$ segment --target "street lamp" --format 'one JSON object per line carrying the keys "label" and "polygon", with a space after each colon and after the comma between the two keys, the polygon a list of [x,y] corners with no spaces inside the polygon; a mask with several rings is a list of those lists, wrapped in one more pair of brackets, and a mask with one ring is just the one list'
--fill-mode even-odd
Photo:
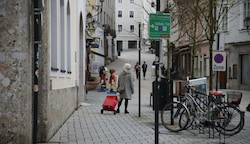
{"label": "street lamp", "polygon": [[246,17],[244,20],[244,25],[247,29],[248,34],[250,35],[250,17]]}

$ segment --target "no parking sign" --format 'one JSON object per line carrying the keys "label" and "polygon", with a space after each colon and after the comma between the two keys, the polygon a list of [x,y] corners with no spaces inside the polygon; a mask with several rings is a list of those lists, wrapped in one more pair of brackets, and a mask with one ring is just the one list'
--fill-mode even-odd
{"label": "no parking sign", "polygon": [[212,64],[213,71],[226,71],[226,52],[213,52],[213,66]]}

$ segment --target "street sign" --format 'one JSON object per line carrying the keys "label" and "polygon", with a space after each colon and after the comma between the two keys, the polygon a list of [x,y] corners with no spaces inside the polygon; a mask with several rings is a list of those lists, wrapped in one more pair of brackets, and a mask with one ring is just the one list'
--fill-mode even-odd
{"label": "street sign", "polygon": [[170,38],[170,32],[171,18],[170,14],[166,13],[151,13],[149,19],[150,17],[149,33],[149,37],[152,39],[169,38]]}
{"label": "street sign", "polygon": [[221,52],[222,51],[218,52],[213,52],[213,66],[212,64],[213,71],[226,71],[226,52]]}

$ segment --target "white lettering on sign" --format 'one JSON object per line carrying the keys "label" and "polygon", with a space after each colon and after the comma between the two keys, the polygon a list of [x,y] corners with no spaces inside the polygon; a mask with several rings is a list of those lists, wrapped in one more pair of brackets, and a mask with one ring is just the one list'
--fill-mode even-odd
{"label": "white lettering on sign", "polygon": [[219,70],[224,69],[224,66],[217,65],[213,65],[213,70]]}
{"label": "white lettering on sign", "polygon": [[226,71],[226,52],[218,51],[214,51],[213,54],[213,62],[212,60],[213,64],[212,65],[213,71]]}

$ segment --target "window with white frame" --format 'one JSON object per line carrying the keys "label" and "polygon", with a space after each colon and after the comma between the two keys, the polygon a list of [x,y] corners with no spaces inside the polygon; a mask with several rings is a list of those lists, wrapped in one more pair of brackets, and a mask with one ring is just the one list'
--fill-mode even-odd
{"label": "window with white frame", "polygon": [[64,1],[62,0],[60,2],[60,45],[61,43],[60,48],[60,72],[64,73],[66,72],[65,61],[66,57],[65,59],[65,30],[64,25],[65,27],[64,17],[65,13],[64,6]]}
{"label": "window with white frame", "polygon": [[71,17],[70,12],[70,7],[68,2],[67,9],[67,73],[70,74],[72,73],[71,66],[71,50],[72,52],[71,45],[71,19],[70,21]]}
{"label": "window with white frame", "polygon": [[[72,52],[71,45],[71,32],[70,9],[69,4],[68,2],[65,10],[65,7],[64,0],[59,0],[61,1],[51,1],[51,10],[50,37],[51,41],[50,50],[50,56],[51,62],[50,60],[51,70],[51,75],[55,76],[60,75],[60,77],[68,77],[67,73],[68,74],[71,74],[71,50]],[[57,10],[57,5],[61,6]]]}
{"label": "window with white frame", "polygon": [[130,3],[134,3],[134,0],[130,0]]}
{"label": "window with white frame", "polygon": [[118,25],[118,32],[122,32],[122,25]]}
{"label": "window with white frame", "polygon": [[58,55],[57,53],[58,51],[57,46],[58,48],[57,39],[58,36],[57,31],[58,33],[57,27],[58,23],[57,18],[57,1],[50,1],[51,5],[50,4],[51,8],[50,7],[51,11],[51,18],[50,16],[51,20],[50,26],[51,38],[51,43],[50,47],[51,53],[50,59],[51,57],[51,71],[57,72],[59,69],[57,63],[57,59]]}
{"label": "window with white frame", "polygon": [[130,25],[130,32],[134,32],[134,25]]}
{"label": "window with white frame", "polygon": [[122,0],[118,0],[118,3],[122,3]]}
{"label": "window with white frame", "polygon": [[119,10],[118,13],[118,17],[122,17],[122,11]]}
{"label": "window with white frame", "polygon": [[[250,0],[246,0],[244,1],[243,10],[243,21],[245,20],[245,19],[250,17]],[[246,23],[245,25],[244,22],[243,23],[243,26],[246,27]]]}
{"label": "window with white frame", "polygon": [[244,18],[243,19],[247,18],[245,17],[250,17],[250,0],[245,0],[244,5],[244,9],[243,16]]}
{"label": "window with white frame", "polygon": [[222,30],[227,30],[228,26],[228,7],[223,7],[223,11],[222,20]]}
{"label": "window with white frame", "polygon": [[130,11],[130,15],[129,13],[131,19],[132,18],[134,17],[134,11]]}

